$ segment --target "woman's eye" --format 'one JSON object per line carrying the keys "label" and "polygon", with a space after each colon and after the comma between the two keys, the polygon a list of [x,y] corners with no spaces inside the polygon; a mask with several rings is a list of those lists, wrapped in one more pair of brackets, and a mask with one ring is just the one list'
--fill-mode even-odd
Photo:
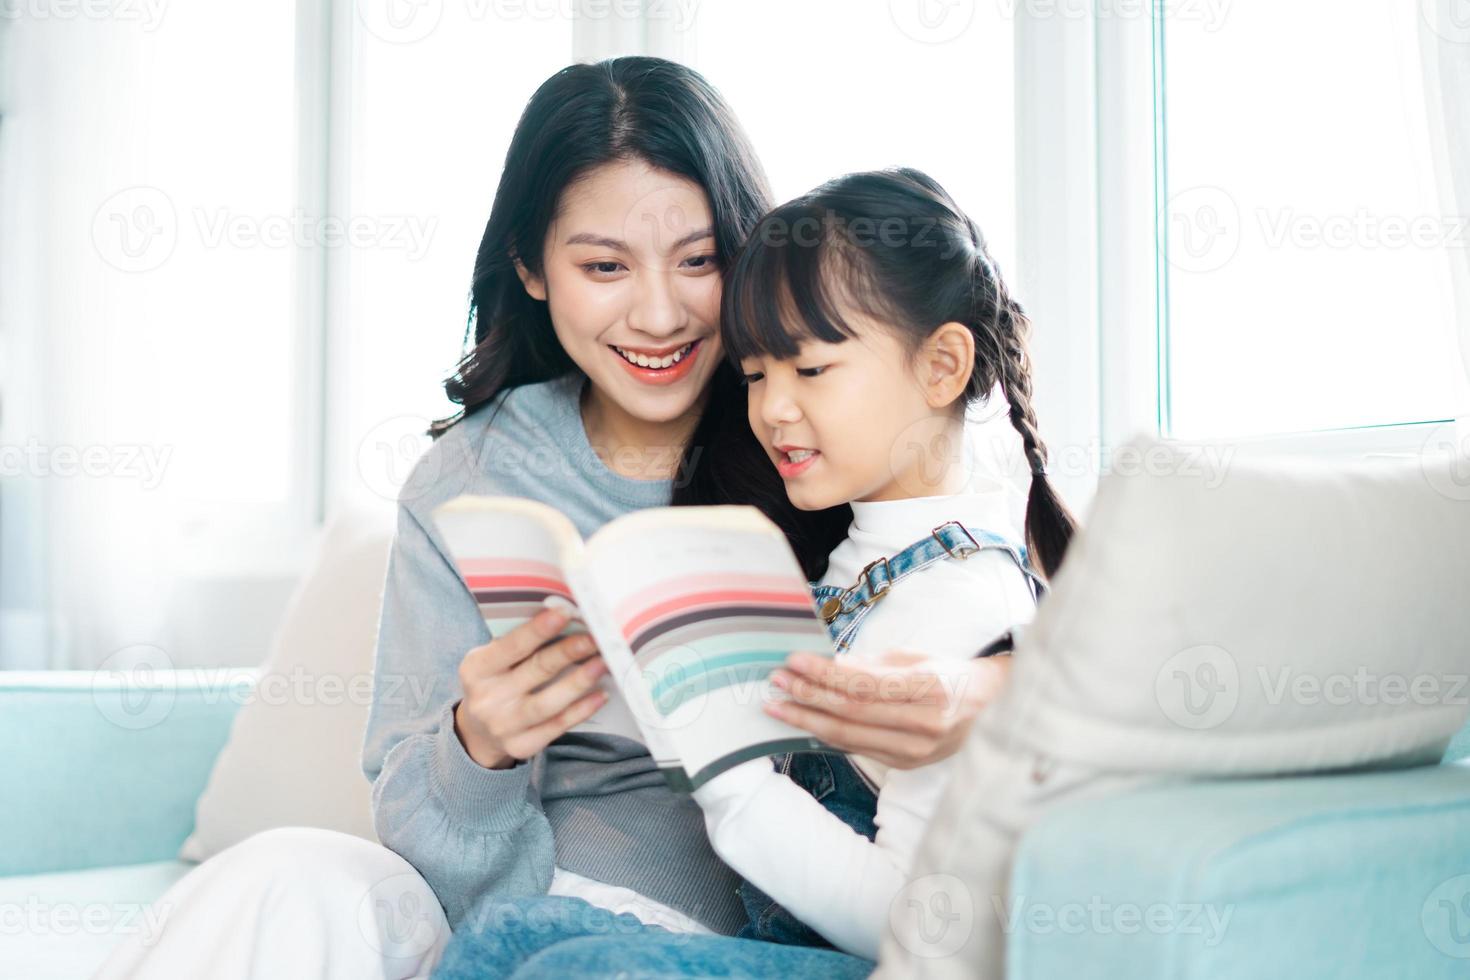
{"label": "woman's eye", "polygon": [[597,274],[606,275],[616,274],[622,267],[621,263],[610,261],[598,262],[588,263],[583,266],[588,272]]}
{"label": "woman's eye", "polygon": [[757,382],[763,379],[763,373],[748,373],[743,375],[742,380],[742,384],[748,386]]}
{"label": "woman's eye", "polygon": [[826,366],[816,366],[818,367],[798,368],[796,372],[799,376],[806,377],[817,377],[826,370]]}
{"label": "woman's eye", "polygon": [[697,270],[701,270],[713,268],[717,265],[717,257],[712,254],[705,254],[691,257],[685,260],[686,266]]}

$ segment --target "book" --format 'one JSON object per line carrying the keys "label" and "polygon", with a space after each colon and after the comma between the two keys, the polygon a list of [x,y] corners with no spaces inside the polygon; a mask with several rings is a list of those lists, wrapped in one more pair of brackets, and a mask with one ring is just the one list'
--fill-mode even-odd
{"label": "book", "polygon": [[525,498],[462,495],[436,508],[432,515],[458,572],[478,604],[491,635],[498,637],[528,620],[548,604],[572,604],[576,615],[563,634],[590,632],[610,670],[599,683],[610,697],[596,714],[570,731],[620,735],[643,742],[673,790],[688,793],[732,766],[754,758],[804,750],[834,751],[809,734],[766,714],[760,705],[771,691],[768,675],[796,650],[832,656],[831,642],[813,604],[808,583],[782,532],[754,507],[730,506],[649,508],[618,517],[584,540],[570,520],[554,508]]}

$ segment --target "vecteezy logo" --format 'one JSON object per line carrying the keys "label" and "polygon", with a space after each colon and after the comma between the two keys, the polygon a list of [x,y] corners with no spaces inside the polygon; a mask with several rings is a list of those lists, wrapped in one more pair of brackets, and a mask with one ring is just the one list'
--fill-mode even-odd
{"label": "vecteezy logo", "polygon": [[968,940],[974,927],[974,904],[970,891],[958,877],[949,874],[933,873],[914,879],[898,892],[890,906],[889,918],[891,930],[900,945],[915,955],[925,958],[940,958],[954,955]]}
{"label": "vecteezy logo", "polygon": [[1241,219],[1238,207],[1231,195],[1217,187],[1203,186],[1188,189],[1173,195],[1168,202],[1164,246],[1165,256],[1170,264],[1186,272],[1203,273],[1217,271],[1231,261],[1239,248],[1241,237]]}
{"label": "vecteezy logo", "polygon": [[370,34],[388,43],[403,44],[414,43],[426,37],[437,28],[443,13],[443,0],[357,0],[356,5],[359,18]]}
{"label": "vecteezy logo", "polygon": [[170,257],[177,243],[178,233],[177,215],[171,199],[159,188],[139,185],[119,191],[103,202],[94,215],[92,233],[94,247],[105,262],[122,272],[145,272],[158,268]]}
{"label": "vecteezy logo", "polygon": [[907,426],[894,441],[890,451],[889,467],[896,483],[911,496],[931,496],[947,492],[944,487],[954,485],[970,488],[977,473],[976,462],[970,447],[964,443],[964,430],[958,434],[951,431],[952,427],[946,419],[929,417]]}
{"label": "vecteezy logo", "polygon": [[1439,884],[1426,898],[1421,909],[1421,924],[1425,935],[1433,946],[1447,956],[1459,959],[1470,959],[1470,874],[1453,877]]}
{"label": "vecteezy logo", "polygon": [[953,40],[965,32],[973,21],[975,10],[975,0],[889,0],[890,17],[903,34],[920,43],[937,44]]}
{"label": "vecteezy logo", "polygon": [[357,456],[358,472],[365,486],[375,494],[387,500],[413,500],[432,489],[439,475],[440,465],[438,455],[425,455],[433,441],[427,434],[428,420],[419,416],[398,416],[380,423],[367,433],[359,444]]}
{"label": "vecteezy logo", "polygon": [[695,223],[689,207],[695,203],[688,199],[687,192],[676,184],[660,187],[642,196],[631,205],[624,216],[621,239],[626,242],[649,242],[653,253],[665,260],[675,261],[677,251],[699,237],[704,227]]}
{"label": "vecteezy logo", "polygon": [[1220,646],[1200,645],[1185,649],[1167,659],[1156,675],[1155,690],[1156,700],[1165,717],[1180,727],[1193,730],[1212,729],[1227,721],[1233,714],[1238,703],[1240,688],[1238,667],[1233,657]]}
{"label": "vecteezy logo", "polygon": [[1436,35],[1451,43],[1458,44],[1470,44],[1470,0],[1420,0],[1420,10],[1423,20]]}
{"label": "vecteezy logo", "polygon": [[419,957],[433,948],[440,939],[440,933],[444,925],[436,900],[421,877],[415,873],[405,872],[382,880],[370,889],[358,905],[358,922],[360,931],[375,952],[392,959]]}
{"label": "vecteezy logo", "polygon": [[105,659],[93,673],[92,692],[94,705],[102,716],[118,727],[129,730],[140,730],[150,728],[166,719],[172,709],[176,695],[176,683],[172,661],[164,650],[153,645],[139,644],[118,650]]}
{"label": "vecteezy logo", "polygon": [[1462,501],[1470,501],[1470,424],[1462,426],[1454,422],[1446,422],[1435,427],[1421,448],[1420,458],[1421,470],[1431,487],[1446,498]]}
{"label": "vecteezy logo", "polygon": [[[703,716],[713,689],[710,672],[701,668],[699,653],[690,647],[681,645],[660,645],[655,641],[640,651],[643,662],[631,661],[619,675],[619,689],[630,692],[629,707],[640,727],[646,731],[675,731],[688,726]],[[758,701],[762,686],[750,681],[732,693],[737,698],[747,697],[752,701]]]}

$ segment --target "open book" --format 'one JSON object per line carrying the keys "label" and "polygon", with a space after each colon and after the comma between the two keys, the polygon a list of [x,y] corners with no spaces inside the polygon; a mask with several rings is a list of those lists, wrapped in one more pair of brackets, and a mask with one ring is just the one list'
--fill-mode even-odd
{"label": "open book", "polygon": [[498,636],[531,618],[547,603],[571,602],[579,615],[566,632],[591,632],[610,671],[602,682],[610,698],[594,716],[572,730],[624,735],[642,742],[674,789],[686,793],[742,761],[783,752],[828,748],[810,735],[767,715],[761,708],[771,671],[797,649],[832,655],[827,632],[815,613],[807,582],[782,533],[753,506],[649,508],[610,521],[584,542],[571,522],[554,508],[521,498],[463,495],[436,508],[433,516],[460,574],[477,601],[492,636]]}

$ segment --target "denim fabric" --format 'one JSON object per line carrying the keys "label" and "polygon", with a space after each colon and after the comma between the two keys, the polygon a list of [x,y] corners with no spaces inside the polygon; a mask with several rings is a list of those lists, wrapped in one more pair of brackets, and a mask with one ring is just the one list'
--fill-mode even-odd
{"label": "denim fabric", "polygon": [[587,936],[643,937],[644,933],[673,935],[660,927],[647,925],[631,914],[616,914],[576,897],[544,895],[508,898],[490,896],[472,909],[460,922],[433,973],[434,980],[486,980],[509,977],[536,953],[567,940]]}
{"label": "denim fabric", "polygon": [[815,976],[854,980],[870,976],[874,963],[832,950],[814,950],[722,936],[676,933],[642,922],[632,915],[612,913],[578,898],[562,896],[535,896],[519,898],[488,898],[462,919],[433,974],[434,980],[496,980],[513,977],[577,978],[602,976],[626,978],[717,977],[737,978]]}
{"label": "denim fabric", "polygon": [[[1027,564],[1026,549],[997,534],[951,522],[934,529],[930,535],[888,558],[870,564],[851,588],[812,584],[814,602],[823,613],[834,647],[841,653],[850,648],[875,600],[894,584],[938,562],[963,558],[985,549],[999,549],[1011,556],[1033,587],[1033,594],[1039,596],[1043,585]],[[790,753],[776,760],[776,767],[850,827],[872,841],[876,835],[877,789],[846,755],[821,752]],[[830,943],[751,882],[742,880],[738,892],[749,920],[736,936],[789,945],[832,948]]]}
{"label": "denim fabric", "polygon": [[723,978],[727,980],[798,980],[815,977],[824,980],[864,980],[872,975],[876,965],[871,961],[833,950],[775,944],[722,936],[651,933],[641,936],[605,936],[581,938],[563,942],[532,957],[512,976],[514,980],[672,980],[676,978]]}
{"label": "denim fabric", "polygon": [[864,619],[876,600],[894,584],[938,562],[953,559],[963,559],[981,550],[996,549],[1009,555],[1031,585],[1035,597],[1039,600],[1044,588],[1042,581],[1029,566],[1027,549],[996,533],[976,528],[966,528],[955,522],[949,522],[934,529],[931,534],[894,555],[869,564],[854,585],[845,589],[832,586],[812,585],[814,600],[819,610],[823,610],[827,603],[834,602],[835,615],[823,615],[837,652],[845,652],[850,648]]}

